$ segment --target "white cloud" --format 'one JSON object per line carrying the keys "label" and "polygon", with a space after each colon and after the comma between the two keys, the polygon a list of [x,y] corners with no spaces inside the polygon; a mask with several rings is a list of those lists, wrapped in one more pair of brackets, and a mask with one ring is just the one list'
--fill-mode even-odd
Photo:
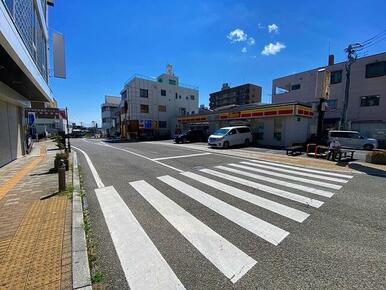
{"label": "white cloud", "polygon": [[268,25],[268,32],[271,33],[277,33],[279,32],[279,28],[276,24],[272,23],[274,24]]}
{"label": "white cloud", "polygon": [[227,38],[231,40],[231,42],[237,42],[246,41],[247,39],[247,34],[242,30],[238,28],[230,32],[227,36]]}
{"label": "white cloud", "polygon": [[255,39],[253,37],[249,37],[247,41],[247,43],[249,46],[253,46],[255,43]]}
{"label": "white cloud", "polygon": [[245,47],[243,47],[241,51],[243,53],[247,53],[247,48]]}
{"label": "white cloud", "polygon": [[283,44],[279,42],[276,42],[276,44],[270,43],[264,47],[263,51],[260,53],[267,56],[270,55],[275,55],[281,51],[281,50],[286,48],[287,47]]}
{"label": "white cloud", "polygon": [[258,29],[265,29],[265,26],[263,24],[259,23],[258,24]]}

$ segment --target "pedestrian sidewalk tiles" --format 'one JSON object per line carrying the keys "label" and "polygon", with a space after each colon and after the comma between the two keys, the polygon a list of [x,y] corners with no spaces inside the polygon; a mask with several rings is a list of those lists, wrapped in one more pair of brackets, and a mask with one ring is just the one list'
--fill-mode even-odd
{"label": "pedestrian sidewalk tiles", "polygon": [[36,143],[40,150],[40,155],[33,157],[24,157],[0,169],[0,289],[72,289],[71,256],[71,201],[65,196],[58,195],[44,200],[40,200],[41,196],[56,192],[58,187],[57,174],[48,174],[49,169],[53,166],[55,151],[46,152],[55,148],[51,141]]}

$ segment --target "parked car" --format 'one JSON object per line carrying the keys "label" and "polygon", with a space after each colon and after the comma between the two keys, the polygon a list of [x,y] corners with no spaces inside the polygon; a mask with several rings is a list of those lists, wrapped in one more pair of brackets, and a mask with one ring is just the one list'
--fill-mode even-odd
{"label": "parked car", "polygon": [[328,134],[328,144],[334,139],[336,138],[338,140],[342,147],[358,149],[372,150],[378,148],[378,142],[376,139],[363,137],[356,131],[345,131],[331,130]]}
{"label": "parked car", "polygon": [[209,136],[208,141],[208,145],[212,147],[216,147],[227,148],[230,146],[239,145],[243,144],[247,146],[251,143],[253,139],[251,131],[249,127],[245,126],[239,126],[237,127],[226,127],[219,129],[211,135]]}
{"label": "parked car", "polygon": [[178,143],[195,142],[203,142],[206,140],[206,136],[204,132],[200,130],[189,130],[185,132],[176,136],[175,137],[175,141],[178,145]]}

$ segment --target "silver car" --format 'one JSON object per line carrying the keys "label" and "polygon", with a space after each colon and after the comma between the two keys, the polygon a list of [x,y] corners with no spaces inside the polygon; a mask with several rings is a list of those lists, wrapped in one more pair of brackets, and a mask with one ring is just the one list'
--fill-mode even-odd
{"label": "silver car", "polygon": [[360,135],[359,132],[355,131],[346,131],[330,130],[328,136],[328,143],[330,143],[333,139],[337,139],[341,145],[342,147],[359,149],[372,150],[378,148],[378,142],[376,139],[370,138],[366,138]]}

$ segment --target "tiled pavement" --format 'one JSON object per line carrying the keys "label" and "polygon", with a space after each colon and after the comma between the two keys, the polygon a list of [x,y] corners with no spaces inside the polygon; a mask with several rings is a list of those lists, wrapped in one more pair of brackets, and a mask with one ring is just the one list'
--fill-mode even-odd
{"label": "tiled pavement", "polygon": [[56,150],[46,152],[46,148],[51,149],[56,148],[49,140],[36,145],[42,150],[40,156],[22,158],[0,169],[0,289],[72,289],[71,256],[71,201],[65,196],[56,196],[40,201],[41,196],[56,192],[58,187],[57,174],[48,174],[48,170],[52,167]]}

